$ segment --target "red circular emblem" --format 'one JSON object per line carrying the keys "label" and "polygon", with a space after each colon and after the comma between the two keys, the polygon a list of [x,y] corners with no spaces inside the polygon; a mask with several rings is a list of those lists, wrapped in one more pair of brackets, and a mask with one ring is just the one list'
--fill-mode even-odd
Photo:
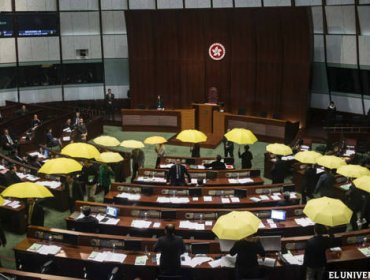
{"label": "red circular emblem", "polygon": [[213,43],[209,48],[209,56],[214,60],[222,60],[224,57],[226,53],[225,47],[220,43]]}

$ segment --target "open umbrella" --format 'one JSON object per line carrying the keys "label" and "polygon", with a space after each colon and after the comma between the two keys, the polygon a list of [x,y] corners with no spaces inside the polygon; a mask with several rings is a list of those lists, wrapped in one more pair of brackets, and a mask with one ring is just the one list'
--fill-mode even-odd
{"label": "open umbrella", "polygon": [[144,141],[145,144],[162,144],[167,142],[167,141],[164,137],[160,136],[153,136],[146,138]]}
{"label": "open umbrella", "polygon": [[100,136],[94,139],[93,138],[93,142],[99,145],[107,147],[111,147],[118,146],[120,144],[119,140],[114,137],[110,136],[107,136],[103,135],[105,136]]}
{"label": "open umbrella", "polygon": [[242,128],[235,128],[231,130],[224,135],[228,141],[234,142],[238,144],[254,144],[257,140],[256,136],[250,130]]}
{"label": "open umbrella", "polygon": [[36,183],[28,182],[21,182],[23,183],[19,183],[13,184],[6,188],[1,194],[4,197],[25,198],[40,198],[53,197],[53,194],[45,187]]}
{"label": "open umbrella", "polygon": [[339,174],[349,178],[358,178],[362,176],[369,175],[370,175],[370,170],[365,167],[363,167],[359,165],[355,165],[349,164],[351,165],[346,165],[340,166],[337,170],[337,174]]}
{"label": "open umbrella", "polygon": [[189,130],[184,130],[179,133],[176,137],[176,139],[180,140],[181,142],[192,143],[198,143],[207,141],[207,136],[202,132],[197,130],[191,129],[187,129]]}
{"label": "open umbrella", "polygon": [[218,218],[215,224],[212,229],[212,230],[216,235],[219,239],[234,240],[239,240],[246,237],[256,233],[261,222],[261,220],[252,213],[248,211],[233,211],[229,213]]}
{"label": "open umbrella", "polygon": [[370,193],[370,175],[366,175],[368,176],[363,176],[354,180],[353,183],[357,188],[369,193]]}
{"label": "open umbrella", "polygon": [[337,169],[341,166],[346,165],[346,163],[343,159],[336,156],[328,155],[324,155],[317,160],[317,164],[321,166],[325,167],[329,169]]}
{"label": "open umbrella", "polygon": [[126,148],[133,148],[131,149],[138,148],[143,148],[144,146],[144,145],[141,141],[133,140],[126,140],[121,142],[120,146],[122,146]]}
{"label": "open umbrella", "polygon": [[295,154],[295,159],[300,162],[306,164],[316,164],[318,158],[322,157],[322,154],[319,153],[314,151],[303,151],[301,152],[297,152],[299,153]]}
{"label": "open umbrella", "polygon": [[311,220],[317,223],[324,225],[334,227],[332,226],[344,225],[349,223],[352,216],[352,211],[340,200],[327,197],[323,197],[309,200],[306,205],[303,211]]}
{"label": "open umbrella", "polygon": [[290,155],[293,153],[292,149],[288,146],[284,144],[274,143],[275,144],[270,144],[266,146],[266,150],[269,152],[274,154],[277,155],[285,156]]}
{"label": "open umbrella", "polygon": [[115,152],[102,152],[96,159],[97,161],[105,163],[115,163],[123,161],[124,159],[119,153]]}
{"label": "open umbrella", "polygon": [[82,166],[80,163],[73,159],[67,158],[55,158],[53,159],[47,160],[38,171],[38,173],[49,174],[67,174],[75,172],[78,172],[82,170]]}
{"label": "open umbrella", "polygon": [[61,152],[62,155],[66,155],[75,158],[93,159],[97,157],[99,154],[99,152],[93,145],[85,143],[81,143],[77,142],[79,143],[73,143],[69,144],[62,149]]}
{"label": "open umbrella", "polygon": [[4,204],[4,202],[5,202],[3,197],[1,195],[0,198],[0,206]]}

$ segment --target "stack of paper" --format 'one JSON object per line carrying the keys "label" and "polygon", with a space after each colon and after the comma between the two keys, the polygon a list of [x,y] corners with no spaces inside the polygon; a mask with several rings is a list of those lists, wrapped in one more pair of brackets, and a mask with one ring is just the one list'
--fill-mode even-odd
{"label": "stack of paper", "polygon": [[136,200],[140,200],[141,196],[140,194],[136,194],[121,192],[123,193],[118,194],[117,197],[126,198],[129,200],[133,200],[136,201]]}
{"label": "stack of paper", "polygon": [[169,199],[171,203],[177,204],[184,203],[189,203],[190,201],[188,197],[170,197]]}
{"label": "stack of paper", "polygon": [[240,201],[239,197],[230,197],[231,201],[231,202],[235,203],[239,203]]}
{"label": "stack of paper", "polygon": [[201,223],[192,222],[187,220],[183,221],[180,221],[179,226],[179,228],[193,229],[196,230],[203,230],[205,229],[205,225]]}
{"label": "stack of paper", "polygon": [[292,265],[303,265],[304,255],[293,255],[290,253],[285,253],[287,254],[283,254],[282,257],[286,262]]}
{"label": "stack of paper", "polygon": [[221,197],[221,202],[224,204],[230,203],[230,202],[229,198],[225,197]]}
{"label": "stack of paper", "polygon": [[259,196],[261,200],[270,200],[270,198],[266,195],[261,195]]}
{"label": "stack of paper", "polygon": [[264,260],[260,259],[258,259],[258,264],[261,265],[268,267],[274,267],[276,262],[276,259],[272,258],[270,258],[266,257]]}
{"label": "stack of paper", "polygon": [[221,260],[221,267],[228,267],[232,268],[235,267],[236,258],[236,254],[235,256],[232,256],[228,254],[228,255],[222,257]]}
{"label": "stack of paper", "polygon": [[295,192],[290,192],[290,199],[294,199],[297,198],[297,193]]}
{"label": "stack of paper", "polygon": [[161,177],[153,177],[152,180],[152,182],[165,183],[166,183],[167,180],[165,178]]}
{"label": "stack of paper", "polygon": [[12,208],[15,209],[21,206],[20,203],[20,201],[16,200],[13,201],[7,204],[7,206]]}
{"label": "stack of paper", "polygon": [[149,228],[152,223],[151,221],[139,220],[133,220],[131,224],[132,227],[139,228]]}
{"label": "stack of paper", "polygon": [[370,247],[361,247],[363,248],[358,248],[359,251],[367,257],[370,257]]}
{"label": "stack of paper", "polygon": [[38,181],[37,184],[39,184],[51,189],[56,189],[61,186],[61,182],[55,181]]}
{"label": "stack of paper", "polygon": [[[99,222],[99,223],[104,224],[110,225],[114,225],[119,224],[117,223],[121,220],[119,219],[113,218],[105,216],[106,215],[98,214],[96,217]],[[80,215],[77,219],[82,217],[85,215],[81,214]]]}
{"label": "stack of paper", "polygon": [[44,158],[44,155],[38,152],[32,152],[28,154],[30,155],[29,156],[33,157]]}
{"label": "stack of paper", "polygon": [[267,223],[269,224],[270,228],[277,228],[277,226],[273,220],[274,219],[267,219]]}
{"label": "stack of paper", "polygon": [[156,201],[160,203],[169,203],[170,201],[169,197],[157,197],[157,200]]}
{"label": "stack of paper", "polygon": [[258,202],[262,200],[256,197],[250,197],[251,200],[255,202]]}
{"label": "stack of paper", "polygon": [[228,181],[230,184],[238,184],[238,180],[237,179],[229,178]]}
{"label": "stack of paper", "polygon": [[281,159],[285,161],[292,160],[294,160],[294,156],[283,156]]}
{"label": "stack of paper", "polygon": [[203,201],[206,202],[211,202],[212,200],[212,196],[203,196]]}
{"label": "stack of paper", "polygon": [[37,243],[34,243],[34,244],[30,246],[27,250],[27,251],[34,252],[45,255],[56,255],[61,249],[61,247],[54,245],[45,245]]}
{"label": "stack of paper", "polygon": [[135,260],[135,265],[146,265],[146,263],[148,258],[149,257],[145,255],[143,256],[137,256]]}
{"label": "stack of paper", "polygon": [[123,263],[127,255],[125,254],[118,253],[114,253],[109,251],[99,252],[94,251],[89,255],[88,259],[93,261],[102,262],[114,262]]}
{"label": "stack of paper", "polygon": [[314,222],[310,219],[308,217],[306,218],[296,218],[295,221],[297,224],[302,226],[303,227],[314,225]]}
{"label": "stack of paper", "polygon": [[172,163],[168,164],[160,164],[159,167],[162,168],[167,169],[168,167],[168,169],[172,167],[174,164]]}
{"label": "stack of paper", "polygon": [[249,177],[245,178],[242,178],[238,179],[239,184],[243,184],[255,182],[254,181],[252,178],[247,178]]}
{"label": "stack of paper", "polygon": [[209,263],[208,261],[209,266],[213,268],[218,267],[222,266],[221,265],[221,258],[219,259],[210,261]]}

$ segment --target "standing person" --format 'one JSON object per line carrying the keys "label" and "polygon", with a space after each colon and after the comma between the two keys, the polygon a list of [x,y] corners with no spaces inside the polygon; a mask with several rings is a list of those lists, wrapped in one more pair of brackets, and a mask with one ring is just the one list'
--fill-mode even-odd
{"label": "standing person", "polygon": [[157,241],[154,246],[154,252],[161,252],[160,261],[160,273],[164,275],[179,275],[181,272],[181,262],[180,257],[185,251],[185,246],[182,238],[174,234],[175,228],[173,224],[168,224],[165,228],[165,235],[161,237]]}
{"label": "standing person", "polygon": [[131,182],[135,182],[134,181],[137,175],[139,169],[144,167],[145,157],[145,155],[142,149],[138,148],[134,148],[131,153],[132,163],[132,173]]}
{"label": "standing person", "polygon": [[334,120],[335,122],[336,114],[336,106],[334,102],[332,101],[330,101],[329,105],[326,112],[326,124],[329,125],[333,124]]}
{"label": "standing person", "polygon": [[272,184],[283,183],[284,183],[286,169],[285,171],[285,162],[282,160],[280,155],[278,155],[277,154],[275,163],[273,165],[271,170]]}
{"label": "standing person", "polygon": [[157,110],[164,110],[164,105],[160,95],[158,95],[157,98],[156,102],[155,107]]}
{"label": "standing person", "polygon": [[324,236],[328,231],[326,227],[320,224],[314,224],[314,236],[307,241],[305,249],[304,258],[304,265],[306,268],[306,280],[319,280],[323,279],[325,268],[327,262],[326,257],[326,250],[332,247],[335,240],[333,234],[329,232],[330,237]]}
{"label": "standing person", "polygon": [[157,144],[155,147],[155,151],[157,155],[157,157],[155,167],[158,168],[159,168],[160,160],[162,156],[163,158],[166,154],[165,146],[162,142],[161,144]]}
{"label": "standing person", "polygon": [[29,225],[44,226],[44,210],[37,201],[33,198],[29,198],[28,201],[28,223]]}
{"label": "standing person", "polygon": [[241,159],[241,163],[242,169],[251,169],[252,167],[252,162],[253,156],[251,152],[249,150],[249,145],[245,145],[244,147],[244,151],[241,155],[240,150],[240,148],[239,147],[238,154],[239,158]]}
{"label": "standing person", "polygon": [[72,124],[73,128],[76,128],[80,122],[80,120],[81,116],[79,111],[76,111],[74,118],[72,120]]}
{"label": "standing person", "polygon": [[317,183],[315,189],[314,193],[320,193],[320,196],[324,196],[331,197],[333,196],[333,192],[335,184],[335,177],[329,168],[325,168],[325,172],[321,174]]}
{"label": "standing person", "polygon": [[105,104],[106,114],[110,120],[114,120],[114,101],[115,97],[110,88],[107,91],[106,95],[105,93]]}
{"label": "standing person", "polygon": [[[228,157],[234,158],[234,143],[230,141],[229,142],[225,136],[223,139],[224,152],[224,156],[225,158]],[[230,131],[230,129],[227,130]]]}
{"label": "standing person", "polygon": [[314,189],[316,184],[316,170],[314,165],[310,165],[306,165],[306,167],[303,176],[301,185],[302,193],[302,204],[306,204],[307,200],[307,196],[309,198],[313,198]]}
{"label": "standing person", "polygon": [[96,166],[92,163],[88,161],[86,161],[82,169],[81,174],[81,179],[84,185],[85,185],[85,189],[88,202],[89,201],[95,201],[95,195],[97,186],[98,176],[98,172]]}
{"label": "standing person", "polygon": [[111,180],[115,175],[112,169],[109,165],[105,164],[101,164],[99,167],[99,173],[98,180],[99,184],[103,187],[104,193],[105,195],[109,192],[111,184]]}
{"label": "standing person", "polygon": [[82,117],[81,119],[80,117],[79,122],[76,128],[76,137],[77,142],[86,142],[88,133],[86,125],[85,126],[84,121]]}
{"label": "standing person", "polygon": [[65,183],[64,184],[65,190],[69,199],[69,209],[71,213],[74,211],[75,203],[75,201],[80,200],[82,201],[84,198],[83,194],[79,180],[76,179],[69,175],[67,175],[65,179]]}
{"label": "standing person", "polygon": [[251,236],[240,240],[236,242],[233,246],[230,251],[230,255],[235,256],[233,255],[237,254],[235,268],[235,275],[237,280],[247,278],[258,278],[260,273],[257,257],[258,255],[264,259],[265,257],[265,252],[259,238]]}
{"label": "standing person", "polygon": [[366,196],[363,191],[355,187],[352,183],[349,189],[345,194],[345,203],[353,212],[350,222],[352,227],[352,230],[358,230],[359,228],[357,223],[358,217],[359,212],[360,214],[359,221],[362,221],[363,216],[365,207],[366,205]]}
{"label": "standing person", "polygon": [[217,104],[218,100],[218,91],[216,87],[210,87],[208,91],[207,100],[207,102],[213,104]]}
{"label": "standing person", "polygon": [[191,178],[190,175],[185,167],[181,164],[180,159],[176,159],[176,163],[170,168],[167,174],[167,184],[171,185],[172,186],[182,186],[186,185],[185,176],[186,175],[188,179],[188,182],[191,182]]}
{"label": "standing person", "polygon": [[194,143],[190,150],[191,152],[191,157],[200,157],[200,147],[199,143]]}

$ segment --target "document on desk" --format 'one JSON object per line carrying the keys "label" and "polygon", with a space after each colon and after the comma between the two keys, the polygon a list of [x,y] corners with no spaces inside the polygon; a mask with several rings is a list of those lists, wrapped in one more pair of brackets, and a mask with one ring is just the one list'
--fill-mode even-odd
{"label": "document on desk", "polygon": [[21,179],[25,179],[27,176],[27,174],[19,173],[21,172],[16,172],[16,175]]}
{"label": "document on desk", "polygon": [[203,201],[206,202],[212,202],[212,196],[203,196]]}
{"label": "document on desk", "polygon": [[45,245],[37,243],[33,243],[27,250],[27,251],[34,252],[45,255],[56,255],[61,249],[61,247],[54,245]]}
{"label": "document on desk", "polygon": [[270,200],[270,198],[266,195],[261,195],[259,196],[261,200]]}
{"label": "document on desk", "polygon": [[267,258],[267,256],[264,260],[260,259],[258,259],[258,264],[261,265],[268,267],[275,267],[276,259],[272,258]]}
{"label": "document on desk", "polygon": [[227,267],[234,268],[235,266],[236,259],[236,255],[234,256],[232,256],[228,254],[228,255],[222,257],[221,260],[221,267]]}
{"label": "document on desk", "polygon": [[213,268],[220,267],[221,265],[221,257],[220,259],[214,260],[208,262],[209,266]]}
{"label": "document on desk", "polygon": [[55,181],[38,181],[37,184],[39,184],[51,189],[56,189],[61,186],[61,182]]}
{"label": "document on desk", "polygon": [[230,197],[231,201],[231,202],[235,203],[239,203],[240,201],[239,197]]}
{"label": "document on desk", "polygon": [[170,197],[169,199],[171,203],[177,204],[184,203],[189,203],[190,201],[188,197]]}
{"label": "document on desk", "polygon": [[225,197],[223,197],[222,196],[221,201],[223,204],[227,204],[231,202],[230,201],[229,198]]}
{"label": "document on desk", "polygon": [[358,248],[359,251],[367,257],[370,257],[370,247],[365,247],[361,248]]}
{"label": "document on desk", "polygon": [[157,202],[162,203],[169,203],[170,201],[169,197],[157,197]]}
{"label": "document on desk", "polygon": [[271,199],[275,201],[281,200],[281,197],[277,195],[271,195]]}
{"label": "document on desk", "polygon": [[155,228],[159,228],[161,225],[161,223],[159,222],[155,222],[152,227]]}
{"label": "document on desk", "polygon": [[290,199],[294,199],[297,198],[297,193],[295,192],[290,192]]}
{"label": "document on desk", "polygon": [[296,159],[293,157],[295,156],[283,156],[281,159],[285,161],[292,160]]}
{"label": "document on desk", "polygon": [[303,227],[305,227],[314,225],[314,223],[311,219],[307,218],[297,218],[295,219],[294,219],[297,224]]}
{"label": "document on desk", "polygon": [[149,228],[152,223],[151,221],[139,220],[133,220],[131,224],[132,227],[139,228]]}
{"label": "document on desk", "polygon": [[237,184],[238,182],[238,180],[237,179],[229,178],[228,181],[230,184]]}
{"label": "document on desk", "polygon": [[7,206],[12,208],[15,209],[20,207],[21,205],[20,206],[20,201],[16,200],[13,201],[8,204],[7,205]]}
{"label": "document on desk", "polygon": [[138,266],[142,265],[140,266],[146,265],[147,259],[148,261],[148,256],[144,255],[145,256],[137,256],[135,260],[135,265],[140,265]]}
{"label": "document on desk", "polygon": [[195,256],[195,257],[191,259],[190,264],[191,267],[193,268],[200,264],[201,264],[205,262],[210,262],[208,261],[214,260],[210,257],[205,256],[199,257]]}
{"label": "document on desk", "polygon": [[63,139],[62,140],[66,142],[71,140],[71,137],[69,136],[65,136],[61,138]]}
{"label": "document on desk", "polygon": [[303,254],[299,255],[293,255],[290,253],[285,253],[287,254],[283,254],[282,257],[286,262],[292,265],[303,265],[304,256]]}
{"label": "document on desk", "polygon": [[118,193],[117,197],[126,198],[129,200],[133,201],[140,200],[141,196],[140,194],[127,193],[123,192],[119,194]]}
{"label": "document on desk", "polygon": [[175,164],[171,163],[169,164],[160,164],[159,167],[162,168],[170,168]]}
{"label": "document on desk", "polygon": [[125,254],[109,252],[111,251],[98,252],[94,251],[89,255],[88,259],[93,261],[100,262],[114,262],[123,263],[125,259],[128,256]]}
{"label": "document on desk", "polygon": [[251,183],[255,181],[251,178],[247,177],[248,178],[242,178],[238,179],[238,183],[241,184]]}
{"label": "document on desk", "polygon": [[250,197],[250,201],[251,200],[255,202],[258,202],[262,200],[256,197]]}

